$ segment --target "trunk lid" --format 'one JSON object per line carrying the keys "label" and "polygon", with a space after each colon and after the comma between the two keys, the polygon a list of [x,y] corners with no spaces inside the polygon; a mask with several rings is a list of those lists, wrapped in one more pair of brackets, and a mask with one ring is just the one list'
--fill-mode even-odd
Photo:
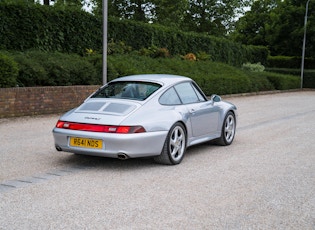
{"label": "trunk lid", "polygon": [[118,125],[127,117],[141,106],[141,103],[128,100],[110,99],[88,99],[82,104],[77,108],[66,114],[60,120],[82,123],[104,124],[107,125]]}

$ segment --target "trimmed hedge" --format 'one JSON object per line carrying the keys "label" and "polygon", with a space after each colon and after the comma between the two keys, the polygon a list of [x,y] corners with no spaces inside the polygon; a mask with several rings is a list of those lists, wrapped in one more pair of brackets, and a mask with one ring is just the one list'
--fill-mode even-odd
{"label": "trimmed hedge", "polygon": [[133,49],[138,50],[154,46],[168,49],[171,55],[183,55],[189,53],[195,53],[204,52],[210,55],[211,60],[225,63],[236,66],[240,66],[244,63],[249,62],[255,63],[260,62],[263,64],[267,62],[268,52],[267,47],[249,46],[245,46],[231,41],[227,39],[219,38],[214,37],[202,34],[184,32],[157,25],[146,24],[139,22],[127,20],[119,20],[112,18],[109,24],[109,33],[111,38],[115,41],[125,41],[127,45],[133,47]]}
{"label": "trimmed hedge", "polygon": [[[315,88],[315,70],[304,69],[303,84],[303,88]],[[301,69],[296,69],[278,68],[267,68],[267,71],[284,75],[291,75],[295,76],[300,79],[301,73]]]}
{"label": "trimmed hedge", "polygon": [[[101,52],[102,48],[102,19],[84,11],[72,9],[62,9],[34,4],[0,3],[0,49],[7,50],[25,51],[31,49],[35,49],[47,51],[55,51],[67,53],[76,53],[82,55],[87,48]],[[218,38],[196,33],[186,33],[162,26],[128,20],[122,20],[115,18],[109,18],[108,29],[108,37],[109,41],[123,41],[135,50],[154,46],[168,49],[171,55],[184,55],[190,52],[194,53],[203,52],[207,53],[213,61],[217,61],[240,67],[243,63],[249,62],[254,63],[260,62],[264,65],[267,61],[268,51],[266,47],[246,46],[232,42],[226,39]]]}
{"label": "trimmed hedge", "polygon": [[13,54],[14,60],[18,63],[19,75],[17,79],[19,86],[51,86],[64,85],[62,86],[71,85],[91,85],[100,83],[98,72],[93,63],[88,60],[87,59],[76,54],[64,54],[56,52],[52,53],[47,53],[39,51],[29,51],[29,52]]}
{"label": "trimmed hedge", "polygon": [[166,58],[160,58],[154,59],[141,56],[129,55],[114,55],[109,57],[110,67],[108,71],[108,80],[118,77],[126,75],[149,73],[164,73],[182,75],[190,77],[196,81],[207,95],[215,94],[228,94],[252,92],[265,91],[277,89],[281,90],[286,89],[295,89],[300,87],[300,81],[298,77],[287,75],[264,72],[252,72],[246,71],[221,63],[209,61],[192,61],[182,60],[178,58],[174,58],[170,59]]}
{"label": "trimmed hedge", "polygon": [[[252,72],[233,67],[227,64],[209,61],[191,61],[180,58],[152,58],[135,54],[117,54],[108,56],[108,71],[107,80],[109,81],[115,78],[127,75],[151,73],[160,73],[181,75],[190,77],[197,82],[207,95],[215,94],[228,94],[252,92],[264,91],[277,89],[281,90],[299,88],[300,84],[299,78],[294,76],[264,72]],[[17,81],[20,86],[82,85],[102,85],[102,55],[98,54],[84,57],[74,54],[64,54],[55,52],[51,53],[46,53],[38,51],[29,51],[22,53],[12,53],[11,57],[7,53],[7,58],[17,65],[18,73]]]}
{"label": "trimmed hedge", "polygon": [[11,57],[6,55],[2,53],[0,53],[0,88],[11,87],[12,87],[16,86],[17,82],[16,77],[17,79],[18,74],[18,70],[17,63]]}
{"label": "trimmed hedge", "polygon": [[[270,68],[287,68],[296,69],[301,68],[301,57],[280,56],[279,56],[269,56],[267,62],[267,67]],[[315,58],[305,58],[304,63],[304,67],[307,69],[315,69]]]}
{"label": "trimmed hedge", "polygon": [[66,10],[45,6],[38,4],[8,3],[0,3],[0,42],[0,49],[7,50],[11,50],[24,51],[30,49],[35,49],[49,51],[55,51],[81,54],[85,52],[85,48],[99,49],[102,45],[102,23],[99,18],[97,18],[87,12],[70,8]]}

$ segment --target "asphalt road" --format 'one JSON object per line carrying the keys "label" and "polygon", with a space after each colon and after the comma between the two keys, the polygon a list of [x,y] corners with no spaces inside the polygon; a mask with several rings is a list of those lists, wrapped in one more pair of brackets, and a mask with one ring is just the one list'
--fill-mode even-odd
{"label": "asphalt road", "polygon": [[235,140],[231,146],[225,147],[215,146],[208,143],[189,148],[183,162],[176,166],[157,165],[151,159],[133,159],[125,161],[102,158],[81,156],[55,151],[51,131],[57,120],[58,115],[4,119],[0,119],[0,229],[146,229],[315,229],[315,90],[264,95],[226,98],[238,106],[239,112],[239,121]]}

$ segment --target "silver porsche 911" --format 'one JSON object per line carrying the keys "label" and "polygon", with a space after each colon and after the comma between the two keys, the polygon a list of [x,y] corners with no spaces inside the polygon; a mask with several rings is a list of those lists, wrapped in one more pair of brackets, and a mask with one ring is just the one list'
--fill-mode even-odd
{"label": "silver porsche 911", "polygon": [[221,145],[230,145],[233,141],[235,135],[237,111],[234,105],[224,101],[217,95],[213,95],[209,100],[194,81],[186,77],[162,74],[149,74],[147,75],[137,75],[118,78],[103,86],[85,100],[83,104],[60,117],[53,131],[55,146],[58,151],[64,151],[72,153],[123,159],[142,157],[152,157],[156,162],[164,164],[178,164],[182,161],[187,147],[204,142],[212,140]]}

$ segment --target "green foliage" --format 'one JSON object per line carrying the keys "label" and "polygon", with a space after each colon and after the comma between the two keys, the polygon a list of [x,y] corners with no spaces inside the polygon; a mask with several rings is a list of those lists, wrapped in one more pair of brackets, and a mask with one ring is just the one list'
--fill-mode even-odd
{"label": "green foliage", "polygon": [[74,54],[70,55],[59,53],[48,53],[37,51],[30,51],[25,53],[16,53],[14,56],[15,61],[18,63],[19,71],[18,81],[21,86],[42,86],[65,85],[77,85],[96,84],[100,84],[101,80],[101,76],[98,76],[96,69],[88,59]]}
{"label": "green foliage", "polygon": [[303,88],[315,88],[315,72],[314,70],[310,71],[305,70],[307,71],[304,72],[303,83]]}
{"label": "green foliage", "polygon": [[16,86],[17,81],[16,80],[18,73],[17,63],[9,56],[6,55],[2,53],[0,53],[0,87],[3,88],[8,87],[12,87]]}
{"label": "green foliage", "polygon": [[113,40],[108,43],[107,52],[109,55],[114,54],[126,54],[131,52],[132,51],[132,47],[125,44],[126,43],[122,41],[118,42],[114,42]]}
{"label": "green foliage", "polygon": [[245,63],[242,65],[242,69],[253,72],[263,72],[265,69],[265,67],[259,63],[251,64],[253,63]]}
{"label": "green foliage", "polygon": [[[275,88],[275,86],[270,82],[265,74],[265,72],[251,72],[249,76],[251,83],[251,92],[267,91],[274,90]],[[281,79],[284,80],[284,78]],[[277,75],[276,73],[275,75]]]}
{"label": "green foliage", "polygon": [[[82,55],[86,53],[87,48],[102,54],[102,18],[75,8],[64,8],[42,6],[38,4],[17,4],[13,3],[7,4],[0,2],[0,49],[6,50],[25,51],[30,49],[34,49],[52,52],[75,53]],[[165,27],[147,23],[143,23],[130,20],[122,20],[118,18],[109,18],[108,27],[108,40],[114,42],[109,42],[109,54],[130,53],[130,49],[137,50],[154,46],[160,49],[157,56],[168,56],[183,55],[190,52],[194,53],[203,52],[209,55],[212,60],[226,63],[231,65],[240,66],[244,63],[249,62],[260,62],[265,65],[269,51],[264,47],[245,46],[222,38],[211,37],[204,34],[182,32],[176,28]]]}
{"label": "green foliage", "polygon": [[169,53],[168,49],[164,48],[159,48],[155,46],[152,46],[148,48],[144,48],[140,49],[139,54],[145,56],[151,57],[154,58],[163,57],[165,58],[170,57],[170,53]]}
{"label": "green foliage", "polygon": [[[129,0],[112,0],[108,2],[108,9],[109,15],[117,17],[124,20],[128,19],[138,21],[154,23],[174,28],[178,30],[201,32],[216,36],[226,36],[227,33],[233,29],[235,19],[239,14],[243,12],[245,7],[253,0],[222,0],[220,1],[206,0]],[[91,0],[96,6],[93,11],[93,14],[97,15],[101,15],[102,11],[102,0]]]}
{"label": "green foliage", "polygon": [[208,96],[214,93],[221,94],[228,94],[264,91],[276,89],[290,89],[299,88],[299,77],[291,76],[280,74],[264,72],[249,72],[224,64],[210,61],[198,62],[193,62],[182,60],[179,58],[174,58],[170,59],[160,58],[154,59],[142,56],[122,55],[114,55],[109,57],[109,63],[111,63],[111,73],[115,72],[115,77],[134,74],[153,73],[164,73],[182,75],[190,77],[196,81]]}
{"label": "green foliage", "polygon": [[[300,82],[301,70],[301,58],[299,57],[281,56],[271,56],[269,57],[268,58],[268,66],[267,71],[281,74],[290,75],[296,76],[299,80]],[[304,63],[303,89],[304,88],[315,88],[315,59],[313,58],[305,58]],[[280,88],[282,88],[283,86],[277,82],[277,79],[269,79],[272,81]],[[284,87],[287,87],[286,84]]]}
{"label": "green foliage", "polygon": [[[267,66],[271,68],[289,68],[294,69],[301,68],[301,57],[282,56],[269,56],[268,59],[267,64],[268,62]],[[315,69],[315,58],[305,58],[304,63],[304,67],[307,69]]]}
{"label": "green foliage", "polygon": [[[306,10],[306,1],[292,1],[270,0],[259,1],[254,1],[251,8],[236,24],[235,31],[231,37],[235,40],[247,45],[261,45],[269,48],[271,55],[301,56],[302,51],[301,51],[304,32],[304,22]],[[308,12],[308,22],[306,26],[307,33],[306,42],[306,57],[315,57],[315,46],[313,45],[315,38],[315,28],[314,24],[315,16],[314,12],[315,8],[314,2],[310,1]]]}
{"label": "green foliage", "polygon": [[111,34],[110,37],[114,39],[115,41],[124,40],[127,45],[132,46],[134,50],[140,50],[149,47],[162,47],[167,49],[172,56],[177,55],[183,55],[191,52],[194,53],[203,52],[208,54],[215,61],[226,63],[231,65],[240,66],[246,62],[260,62],[265,65],[268,55],[269,54],[267,48],[263,47],[247,46],[232,42],[226,39],[213,37],[202,34],[184,32],[170,28],[160,26],[125,20],[119,20],[111,18],[109,22],[109,30]]}
{"label": "green foliage", "polygon": [[[109,81],[122,76],[137,74],[152,73],[160,73],[180,75],[191,77],[200,85],[208,96],[214,93],[221,94],[229,94],[262,91],[277,89],[286,89],[299,88],[299,78],[294,76],[265,72],[251,72],[242,70],[223,63],[214,62],[206,60],[202,61],[187,61],[179,57],[167,58],[153,58],[145,56],[141,56],[136,54],[118,54],[108,56],[107,68],[108,66],[107,80]],[[93,54],[88,56],[82,57],[75,54],[65,54],[54,52],[29,51],[22,53],[16,53],[10,54],[12,67],[18,63],[14,73],[5,76],[5,82],[13,76],[17,80],[5,87],[15,86],[16,82],[21,86],[43,86],[66,85],[77,85],[102,84],[102,54]],[[1,63],[0,69],[5,69],[5,64]],[[6,61],[8,55],[1,55]],[[18,70],[18,78],[16,76]]]}
{"label": "green foliage", "polygon": [[153,20],[153,22],[162,25],[175,28],[181,28],[181,25],[184,23],[183,20],[188,7],[189,7],[189,4],[187,0],[175,0],[177,1],[171,0],[152,0],[152,1],[155,5],[155,14],[156,16]]}
{"label": "green foliage", "polygon": [[196,56],[197,60],[203,61],[207,60],[211,60],[211,55],[210,55],[203,51],[199,51],[201,52],[197,52]]}
{"label": "green foliage", "polygon": [[84,53],[86,48],[90,48],[94,50],[99,49],[102,43],[102,25],[101,20],[88,13],[76,8],[69,8],[65,9],[49,7],[36,4],[15,3],[5,4],[0,1],[0,15],[1,19],[0,24],[0,49],[23,51],[30,49],[36,49],[48,51],[56,51],[70,53],[76,53],[80,54]]}
{"label": "green foliage", "polygon": [[[276,73],[283,75],[288,75],[295,76],[300,82],[301,74],[301,69],[282,68],[267,68],[268,73],[269,72]],[[315,70],[304,69],[303,84],[303,88],[315,88]]]}
{"label": "green foliage", "polygon": [[299,88],[300,86],[300,78],[299,78],[295,76],[285,75],[277,74],[277,75],[270,73],[266,72],[266,76],[269,81],[274,85],[275,89],[279,90],[294,89]]}

